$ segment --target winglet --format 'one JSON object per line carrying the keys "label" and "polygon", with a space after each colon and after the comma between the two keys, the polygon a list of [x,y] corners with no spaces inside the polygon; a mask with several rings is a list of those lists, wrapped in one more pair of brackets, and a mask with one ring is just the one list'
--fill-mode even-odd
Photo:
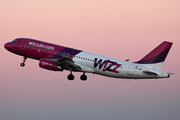
{"label": "winglet", "polygon": [[127,61],[129,61],[129,59],[124,60]]}

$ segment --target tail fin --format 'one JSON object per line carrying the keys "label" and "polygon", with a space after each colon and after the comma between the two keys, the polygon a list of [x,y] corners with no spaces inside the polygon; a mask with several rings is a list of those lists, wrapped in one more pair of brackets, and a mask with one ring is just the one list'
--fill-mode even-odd
{"label": "tail fin", "polygon": [[160,70],[162,66],[162,64],[163,64],[170,49],[173,43],[171,42],[165,41],[162,43],[153,50],[143,58],[139,61],[138,61],[134,63],[142,64],[146,64],[156,69]]}

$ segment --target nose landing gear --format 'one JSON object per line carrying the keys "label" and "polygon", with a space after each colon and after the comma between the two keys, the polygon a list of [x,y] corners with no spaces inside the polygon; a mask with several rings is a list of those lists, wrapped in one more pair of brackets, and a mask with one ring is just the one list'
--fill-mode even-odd
{"label": "nose landing gear", "polygon": [[21,67],[24,67],[25,66],[25,62],[27,58],[28,57],[23,57],[23,63],[20,64]]}

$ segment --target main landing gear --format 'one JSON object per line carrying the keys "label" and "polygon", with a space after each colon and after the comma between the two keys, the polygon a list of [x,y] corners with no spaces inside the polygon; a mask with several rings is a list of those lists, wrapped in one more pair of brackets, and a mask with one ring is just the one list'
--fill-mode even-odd
{"label": "main landing gear", "polygon": [[[74,75],[72,74],[72,70],[68,76],[67,75],[68,80],[74,80]],[[87,77],[84,72],[83,75],[80,76],[80,79],[83,81],[87,80]]]}
{"label": "main landing gear", "polygon": [[67,76],[68,80],[74,80],[74,75],[72,73],[72,68],[70,68],[70,74]]}
{"label": "main landing gear", "polygon": [[23,57],[23,63],[20,64],[21,67],[24,67],[25,66],[25,62],[27,58],[28,57]]}
{"label": "main landing gear", "polygon": [[87,80],[87,77],[84,72],[83,75],[80,76],[80,79],[83,81]]}
{"label": "main landing gear", "polygon": [[74,75],[72,74],[70,74],[67,76],[68,80],[74,80]]}

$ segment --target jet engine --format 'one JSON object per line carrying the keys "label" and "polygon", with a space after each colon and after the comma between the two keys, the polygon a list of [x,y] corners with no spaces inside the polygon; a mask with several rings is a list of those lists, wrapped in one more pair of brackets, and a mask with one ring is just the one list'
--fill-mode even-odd
{"label": "jet engine", "polygon": [[55,71],[64,71],[62,70],[64,69],[55,62],[48,59],[42,58],[41,58],[39,62],[39,66],[42,68]]}

